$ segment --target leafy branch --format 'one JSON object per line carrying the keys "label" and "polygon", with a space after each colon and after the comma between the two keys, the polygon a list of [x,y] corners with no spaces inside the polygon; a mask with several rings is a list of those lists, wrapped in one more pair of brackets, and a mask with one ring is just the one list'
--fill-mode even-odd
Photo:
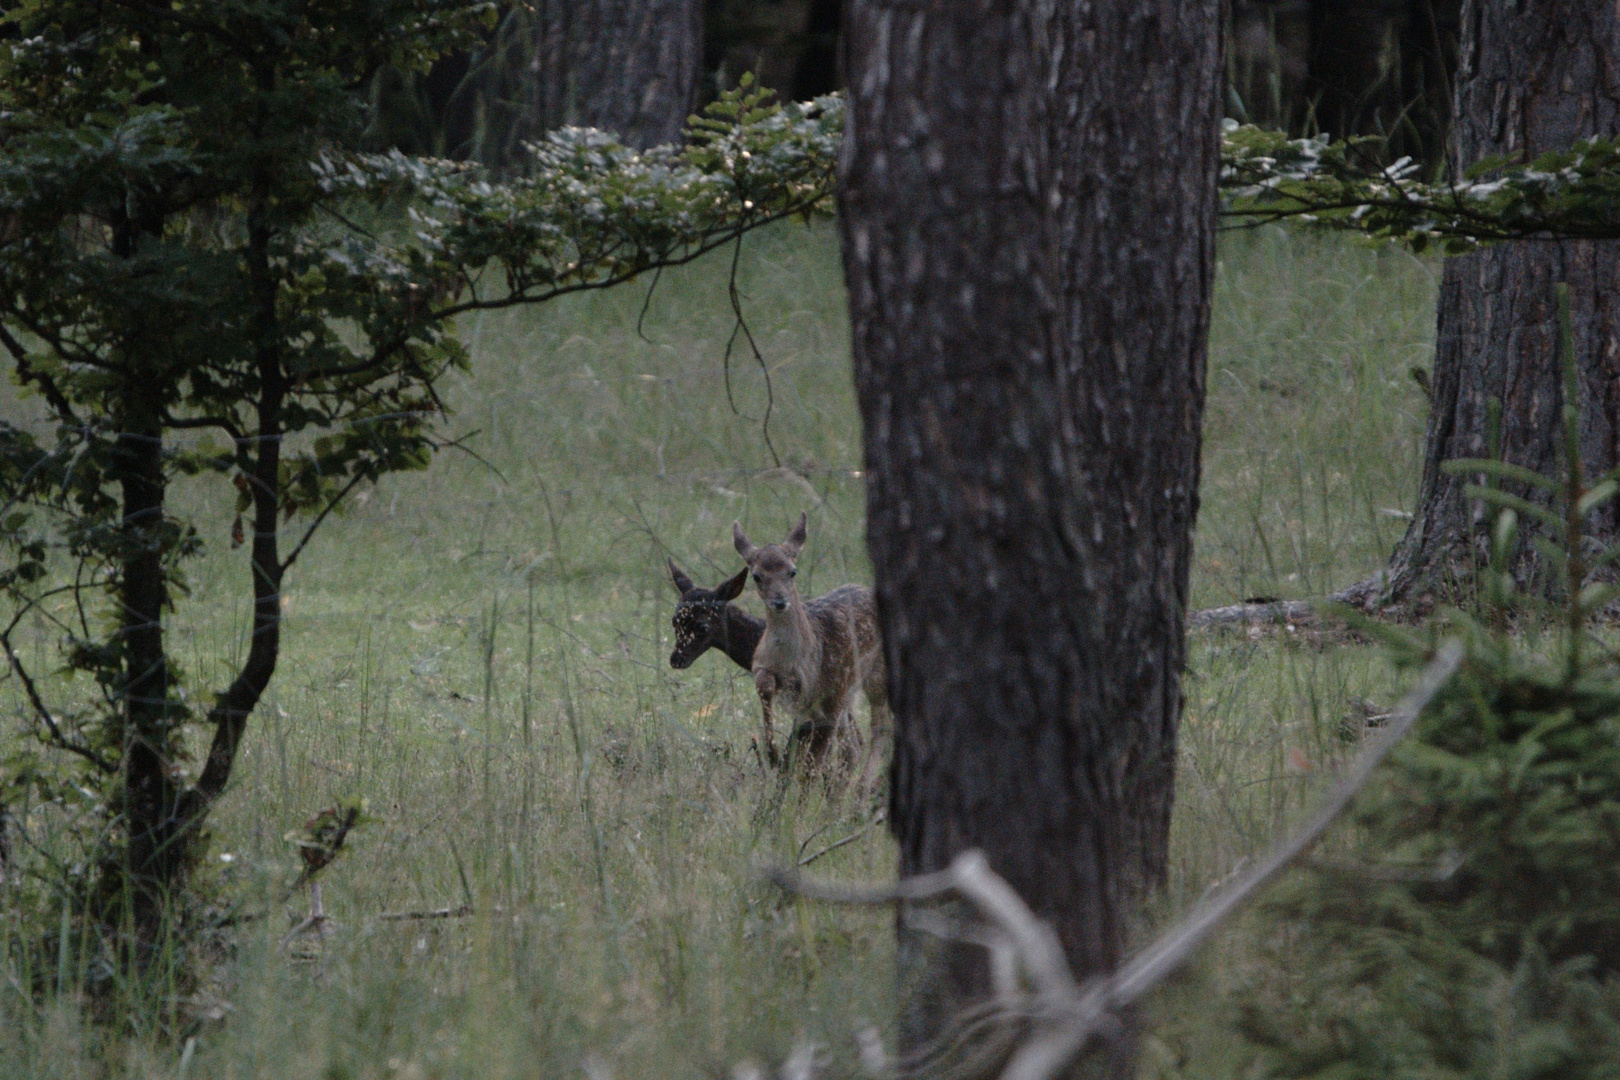
{"label": "leafy branch", "polygon": [[[843,120],[843,100],[834,94],[808,103],[777,103],[748,79],[691,121],[686,146],[634,151],[602,131],[565,127],[530,148],[529,175],[502,184],[490,183],[476,167],[454,162],[389,154],[327,153],[311,164],[322,194],[339,202],[365,198],[382,205],[405,198],[412,227],[407,235],[387,240],[352,232],[321,250],[323,274],[362,278],[387,292],[420,297],[425,308],[415,313],[438,321],[468,312],[540,302],[571,292],[610,287],[652,270],[684,264],[777,220],[828,212],[834,192],[836,156]],[[384,338],[377,351],[386,352],[395,342]]]}
{"label": "leafy branch", "polygon": [[1417,179],[1418,166],[1406,157],[1382,166],[1373,155],[1376,139],[1329,142],[1325,135],[1300,139],[1227,120],[1223,134],[1220,183],[1225,197],[1224,215],[1250,226],[1289,219],[1361,232],[1378,239],[1404,242],[1419,251],[1434,243],[1448,254],[1461,254],[1492,242],[1529,239],[1620,239],[1620,140],[1593,137],[1565,150],[1545,153],[1526,163],[1495,156],[1478,162],[1457,180],[1427,182]]}

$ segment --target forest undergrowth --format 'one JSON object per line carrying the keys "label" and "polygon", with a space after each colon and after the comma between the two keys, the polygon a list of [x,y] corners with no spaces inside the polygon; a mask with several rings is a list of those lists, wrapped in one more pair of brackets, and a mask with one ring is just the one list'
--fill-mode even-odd
{"label": "forest undergrowth", "polygon": [[[252,721],[231,791],[214,817],[209,874],[244,916],[215,983],[168,1003],[180,1040],[114,1037],[85,1022],[67,949],[44,1012],[21,1006],[15,970],[0,991],[0,1079],[84,1076],[322,1078],[579,1076],[694,1077],[728,1074],[739,1061],[779,1062],[802,1039],[820,1044],[838,1076],[855,1071],[854,1030],[869,1023],[892,1038],[892,927],[887,913],[791,905],[758,880],[757,867],[810,859],[806,871],[847,882],[890,879],[894,849],[868,805],[817,784],[779,784],[750,749],[759,714],[749,679],[718,652],[672,672],[668,556],[705,586],[737,571],[729,524],[772,538],[809,511],[800,587],[807,595],[869,577],[862,541],[864,490],[835,230],[784,225],[744,242],[738,280],[759,360],[734,335],[723,255],[663,275],[649,299],[645,284],[463,323],[473,363],[448,400],[464,452],[445,451],[427,474],[390,478],[317,536],[290,581],[281,669]],[[1415,494],[1426,400],[1410,369],[1428,366],[1436,266],[1404,254],[1270,229],[1223,237],[1217,279],[1193,606],[1321,595],[1374,573],[1402,533]],[[1221,630],[1193,637],[1166,915],[1195,900],[1287,825],[1397,691],[1401,680],[1377,647],[1308,633]],[[191,670],[221,680],[245,646],[244,555],[229,545],[235,491],[198,482],[178,495],[213,527],[175,616],[178,650]],[[285,834],[334,801],[364,798],[369,818],[321,880],[331,932],[286,938],[309,896],[282,897],[298,860]],[[1145,1066],[1185,1077],[1235,1075],[1242,1061],[1167,1062],[1149,1037]],[[57,821],[47,806],[28,813],[26,842],[50,853]],[[0,685],[5,741],[21,737],[16,686]],[[52,639],[32,641],[39,668],[58,668]],[[0,407],[16,423],[31,413],[7,386]],[[762,432],[765,414],[784,466],[772,468]],[[28,933],[3,914],[0,935]]]}

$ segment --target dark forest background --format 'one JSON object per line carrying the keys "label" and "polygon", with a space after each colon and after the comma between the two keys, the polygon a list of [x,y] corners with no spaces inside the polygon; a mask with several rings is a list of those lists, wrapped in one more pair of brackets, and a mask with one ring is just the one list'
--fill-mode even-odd
{"label": "dark forest background", "polygon": [[[385,70],[375,79],[372,141],[376,146],[486,163],[505,170],[521,160],[522,143],[564,123],[612,128],[635,146],[670,140],[685,115],[751,71],[766,85],[800,101],[841,87],[842,0],[506,0],[479,50],[445,58],[424,76]],[[1228,116],[1298,135],[1379,136],[1389,157],[1412,156],[1432,175],[1443,170],[1459,35],[1460,0],[1233,0],[1225,9]],[[616,100],[626,66],[650,63],[668,75],[636,103]]]}

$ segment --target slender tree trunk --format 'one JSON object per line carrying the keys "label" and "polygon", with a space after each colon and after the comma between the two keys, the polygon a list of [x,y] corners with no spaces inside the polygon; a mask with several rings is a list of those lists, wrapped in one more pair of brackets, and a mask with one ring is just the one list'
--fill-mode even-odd
{"label": "slender tree trunk", "polygon": [[567,124],[600,128],[617,134],[627,145],[639,148],[680,141],[686,120],[696,103],[702,73],[703,0],[543,0],[542,40],[538,46],[539,85],[544,101],[541,111],[547,129]]}
{"label": "slender tree trunk", "polygon": [[[1483,507],[1462,493],[1470,478],[1447,476],[1439,466],[1450,458],[1487,456],[1487,415],[1493,399],[1501,404],[1500,447],[1504,459],[1549,475],[1557,470],[1562,391],[1556,356],[1555,284],[1570,285],[1581,390],[1582,456],[1589,476],[1620,464],[1620,242],[1528,241],[1503,244],[1446,262],[1440,295],[1431,407],[1418,509],[1392,559],[1382,600],[1421,611],[1449,595],[1468,590],[1486,551]],[[1465,4],[1456,114],[1458,168],[1490,155],[1527,158],[1591,136],[1620,134],[1620,10],[1602,0],[1553,0],[1517,5],[1470,0]],[[1555,580],[1527,545],[1517,563],[1520,580],[1546,590]],[[1596,536],[1620,539],[1620,508],[1611,503],[1590,522]],[[1371,588],[1361,590],[1368,603],[1379,598]]]}
{"label": "slender tree trunk", "polygon": [[[935,870],[975,846],[1057,931],[1080,976],[1111,970],[1120,959],[1134,903],[1165,874],[1212,271],[1219,90],[1218,5],[1211,0],[1050,7],[1032,0],[854,0],[845,37],[851,94],[840,205],[867,469],[869,533],[897,733],[890,820],[904,876]],[[983,950],[927,937],[903,909],[899,922],[905,1048],[919,1048],[990,990]]]}
{"label": "slender tree trunk", "polygon": [[[184,861],[181,846],[174,843],[171,826],[179,795],[173,772],[178,707],[171,699],[163,619],[168,602],[165,557],[171,546],[166,529],[162,400],[154,393],[161,384],[138,336],[126,343],[132,358],[117,392],[121,400],[113,461],[121,498],[117,588],[120,610],[119,644],[123,683],[119,686],[122,754],[122,813],[127,838],[120,897],[105,898],[115,906],[129,901],[137,932],[149,942],[161,921],[167,892]],[[133,258],[142,232],[136,219],[114,223],[112,251],[120,259]]]}
{"label": "slender tree trunk", "polygon": [[169,828],[179,795],[173,776],[176,718],[165,651],[163,617],[167,597],[163,557],[168,546],[163,537],[165,488],[162,431],[155,407],[142,388],[132,388],[126,399],[135,407],[120,418],[123,431],[117,442],[117,467],[121,477],[123,511],[121,528],[123,552],[119,574],[124,682],[122,686],[124,733],[123,811],[128,838],[126,886],[139,930],[149,936],[161,916],[164,894],[181,866],[183,853]]}
{"label": "slender tree trunk", "polygon": [[252,442],[252,465],[246,476],[254,509],[250,567],[254,598],[252,632],[247,656],[235,679],[217,697],[206,718],[215,731],[197,783],[183,790],[175,781],[174,764],[181,713],[170,697],[162,618],[167,599],[163,561],[171,542],[161,537],[165,488],[160,407],[136,387],[126,397],[146,408],[124,422],[130,432],[120,439],[121,461],[126,461],[124,528],[132,538],[122,577],[130,748],[125,757],[126,817],[138,923],[146,932],[156,929],[167,897],[179,884],[200,825],[226,788],[249,716],[272,678],[278,662],[281,617],[280,588],[285,569],[279,558],[277,529],[284,402],[287,390],[276,311],[277,291],[271,265],[272,233],[262,220],[271,212],[267,194],[251,208],[246,260],[254,296],[258,375],[257,427]]}
{"label": "slender tree trunk", "polygon": [[[272,678],[278,664],[281,621],[281,585],[285,569],[280,559],[277,529],[284,418],[282,414],[288,387],[282,365],[281,334],[276,311],[276,286],[270,262],[272,235],[261,223],[250,224],[247,262],[256,304],[257,367],[259,374],[259,394],[252,464],[247,477],[254,512],[250,562],[254,600],[252,630],[247,657],[233,682],[218,696],[207,717],[215,731],[202,772],[187,797],[184,824],[193,829],[225,791],[249,717]],[[252,217],[260,220],[269,209],[268,201],[255,207]]]}

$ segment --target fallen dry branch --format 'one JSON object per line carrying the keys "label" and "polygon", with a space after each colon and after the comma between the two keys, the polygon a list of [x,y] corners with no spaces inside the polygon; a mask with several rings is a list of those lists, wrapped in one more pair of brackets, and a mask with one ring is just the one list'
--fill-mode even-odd
{"label": "fallen dry branch", "polygon": [[1263,600],[1196,610],[1188,612],[1187,623],[1190,628],[1204,628],[1236,624],[1260,625],[1267,624],[1313,624],[1319,621],[1324,605],[1341,605],[1370,611],[1374,609],[1384,587],[1382,578],[1377,576],[1358,582],[1327,596],[1305,600]]}
{"label": "fallen dry branch", "polygon": [[802,868],[830,853],[863,838],[876,826],[886,820],[886,811],[880,810],[859,829],[833,842],[810,854],[799,858],[795,866]]}
{"label": "fallen dry branch", "polygon": [[1314,618],[1317,603],[1329,602],[1338,598],[1330,597],[1321,601],[1299,600],[1246,603],[1192,611],[1187,616],[1188,627],[1203,628],[1240,623],[1294,623],[1310,621]]}
{"label": "fallen dry branch", "polygon": [[458,906],[429,909],[388,912],[379,913],[376,917],[379,921],[406,921],[447,919],[468,917],[477,913],[471,905],[463,904]]}
{"label": "fallen dry branch", "polygon": [[1443,644],[1417,684],[1326,797],[1310,821],[1279,843],[1254,867],[1208,897],[1111,976],[1082,985],[1075,979],[1056,936],[977,850],[961,853],[947,869],[882,887],[855,889],[805,880],[794,868],[771,871],[768,877],[786,891],[803,898],[850,904],[881,904],[930,898],[954,891],[973,903],[989,926],[994,971],[1023,972],[1033,990],[1025,991],[1017,977],[996,978],[995,1014],[1003,1026],[1022,1025],[1021,1033],[1001,1074],[1002,1080],[1048,1080],[1067,1068],[1094,1036],[1118,1029],[1118,1015],[1182,965],[1193,951],[1261,886],[1314,845],[1349,804],[1462,663],[1463,647],[1454,641]]}

